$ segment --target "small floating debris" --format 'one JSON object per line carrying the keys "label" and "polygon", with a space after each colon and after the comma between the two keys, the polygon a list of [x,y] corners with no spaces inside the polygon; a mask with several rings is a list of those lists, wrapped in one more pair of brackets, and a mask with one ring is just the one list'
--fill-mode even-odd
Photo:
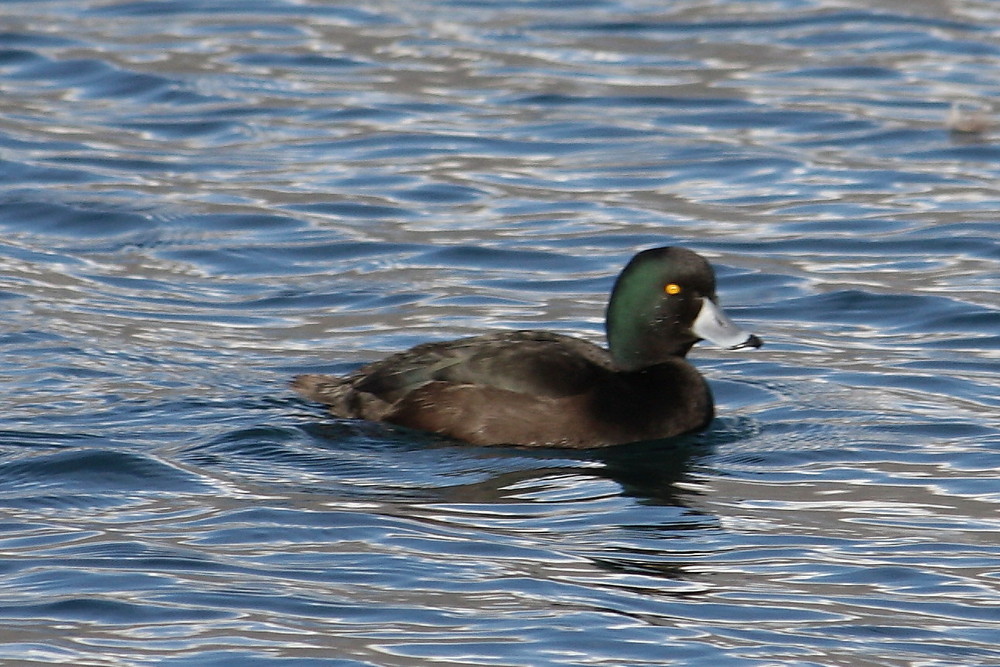
{"label": "small floating debris", "polygon": [[988,109],[981,107],[974,107],[970,108],[956,102],[951,105],[945,124],[951,132],[965,134],[979,134],[991,128],[994,124],[994,120]]}

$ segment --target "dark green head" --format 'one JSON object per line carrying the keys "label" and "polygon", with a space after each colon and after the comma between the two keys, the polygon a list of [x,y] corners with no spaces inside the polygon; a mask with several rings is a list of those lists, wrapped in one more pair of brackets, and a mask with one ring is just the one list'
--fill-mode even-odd
{"label": "dark green head", "polygon": [[701,339],[708,339],[725,348],[759,347],[762,343],[759,338],[741,330],[727,318],[717,304],[715,276],[710,264],[698,254],[679,247],[661,247],[643,251],[634,256],[616,280],[606,312],[606,326],[609,349],[616,364],[623,370],[634,370],[659,363],[671,357],[684,357],[692,346]]}

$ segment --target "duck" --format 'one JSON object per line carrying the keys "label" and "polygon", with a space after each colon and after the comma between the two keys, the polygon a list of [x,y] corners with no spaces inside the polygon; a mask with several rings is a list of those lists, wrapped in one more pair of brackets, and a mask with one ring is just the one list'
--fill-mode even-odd
{"label": "duck", "polygon": [[668,438],[705,429],[715,416],[712,393],[704,377],[686,359],[687,352],[702,339],[729,350],[761,347],[763,340],[737,326],[719,306],[715,274],[709,262],[696,252],[675,245],[646,249],[633,256],[615,280],[605,313],[606,348],[574,336],[538,330],[512,330],[421,344],[366,365],[345,376],[307,374],[294,377],[291,387],[306,399],[325,405],[334,417],[384,423],[432,433],[469,444],[586,449]]}

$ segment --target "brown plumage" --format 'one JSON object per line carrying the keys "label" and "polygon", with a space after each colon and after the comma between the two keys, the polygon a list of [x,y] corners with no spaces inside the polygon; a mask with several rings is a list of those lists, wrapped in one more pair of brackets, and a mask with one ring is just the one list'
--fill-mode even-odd
{"label": "brown plumage", "polygon": [[758,347],[761,340],[737,329],[715,305],[714,276],[707,262],[698,255],[679,248],[656,248],[636,255],[619,277],[609,304],[607,317],[610,351],[578,338],[542,331],[501,332],[450,341],[423,344],[365,366],[347,376],[303,375],[294,379],[292,387],[304,397],[327,405],[334,416],[385,422],[441,434],[475,444],[509,444],[585,448],[667,437],[702,428],[713,418],[713,403],[707,383],[684,358],[689,347],[702,338],[712,338],[729,347]]}

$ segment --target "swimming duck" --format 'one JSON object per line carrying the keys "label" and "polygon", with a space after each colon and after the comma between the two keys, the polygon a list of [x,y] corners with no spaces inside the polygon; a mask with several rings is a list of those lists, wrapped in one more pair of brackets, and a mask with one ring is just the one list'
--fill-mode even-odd
{"label": "swimming duck", "polygon": [[478,445],[502,444],[552,447],[589,448],[669,437],[705,428],[714,416],[713,398],[705,379],[684,358],[694,344],[705,338],[727,349],[760,348],[761,339],[740,329],[721,311],[716,294],[715,275],[709,263],[697,253],[678,247],[659,247],[642,251],[632,258],[615,281],[606,312],[607,349],[576,337],[535,330],[500,332],[448,341],[425,343],[366,365],[348,376],[300,375],[291,384],[300,395],[327,405],[334,416],[379,421],[436,433]]}

